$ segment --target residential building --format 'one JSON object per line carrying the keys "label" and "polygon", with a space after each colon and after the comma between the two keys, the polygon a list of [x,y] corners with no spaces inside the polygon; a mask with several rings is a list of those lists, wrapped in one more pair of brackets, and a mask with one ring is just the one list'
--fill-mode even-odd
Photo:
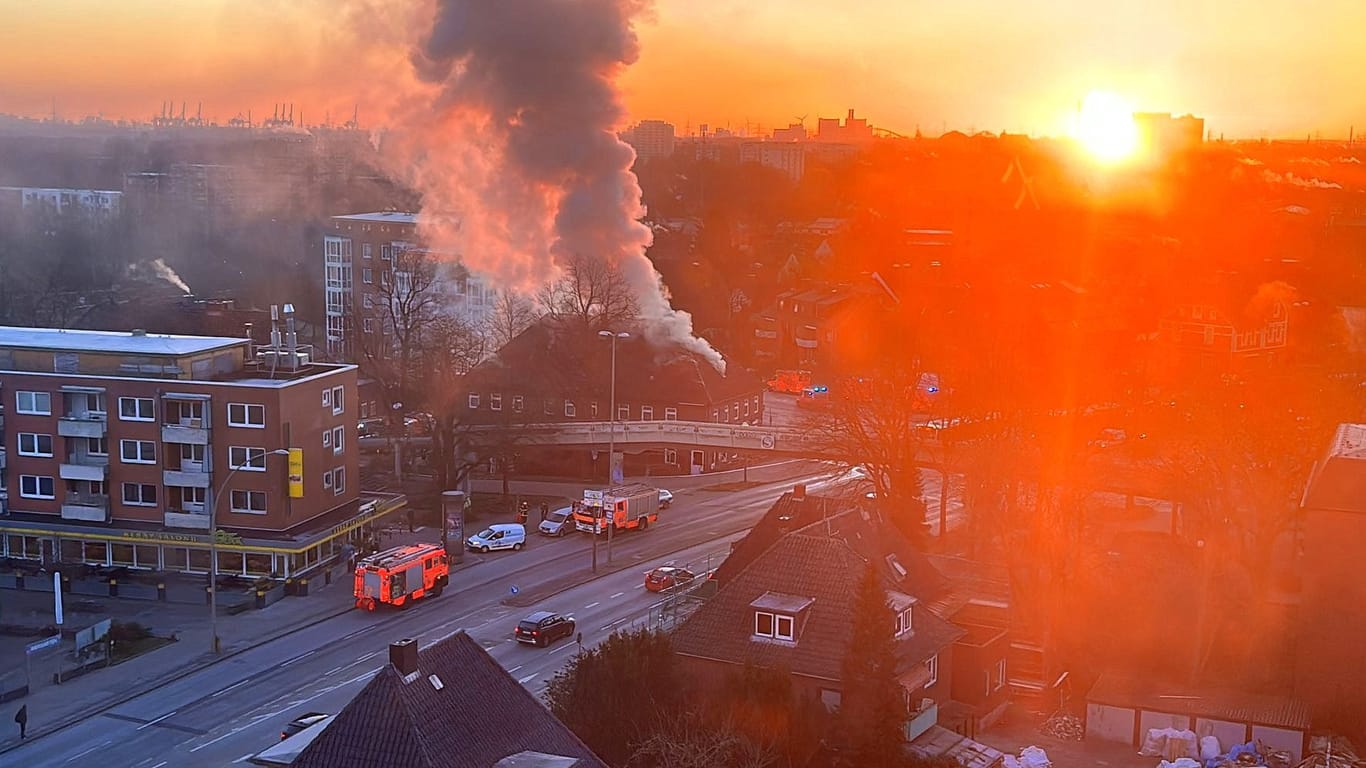
{"label": "residential building", "polygon": [[1158,372],[1170,375],[1184,375],[1193,371],[1228,372],[1252,365],[1271,366],[1283,357],[1288,340],[1289,326],[1289,307],[1283,302],[1272,302],[1264,318],[1250,319],[1215,303],[1194,301],[1178,305],[1173,312],[1159,321],[1158,335],[1160,356],[1157,362]]}
{"label": "residential building", "polygon": [[806,149],[803,143],[772,141],[745,141],[740,146],[740,163],[755,163],[778,170],[794,181],[799,181],[804,176]]}
{"label": "residential building", "polygon": [[442,311],[476,322],[490,315],[496,302],[496,290],[483,278],[464,268],[460,255],[427,250],[419,235],[421,214],[389,211],[333,216],[324,240],[327,353],[332,360],[356,361],[365,349],[378,354],[390,347],[385,338],[393,331],[385,325],[385,302],[399,299],[411,284],[405,270],[403,252],[421,252],[434,261],[438,273],[430,289],[441,294]]}
{"label": "residential building", "polygon": [[606,768],[606,764],[509,674],[475,640],[462,631],[420,650],[416,640],[406,639],[389,645],[389,661],[337,715],[321,726],[319,734],[299,733],[308,743],[289,764],[295,768],[512,768],[527,766],[566,768]]}
{"label": "residential building", "polygon": [[645,162],[672,156],[675,144],[675,127],[670,123],[659,120],[642,120],[623,137],[636,151],[637,161]]}
{"label": "residential building", "polygon": [[355,366],[316,363],[309,347],[296,345],[292,331],[271,333],[277,344],[257,350],[250,339],[30,328],[0,327],[0,535],[0,556],[54,563],[85,563],[184,572],[208,571],[210,539],[220,539],[219,572],[258,575],[300,575],[329,558],[376,520],[402,506],[401,499],[365,499],[359,494]]}
{"label": "residential building", "polygon": [[1366,680],[1366,662],[1359,651],[1366,642],[1366,581],[1362,580],[1359,565],[1366,536],[1366,424],[1341,424],[1330,445],[1312,470],[1301,505],[1301,555],[1297,570],[1302,580],[1297,626],[1301,629],[1294,651],[1294,695],[1311,706],[1315,728],[1328,728],[1366,740],[1366,692],[1357,681]]}
{"label": "residential building", "polygon": [[26,215],[42,212],[63,215],[77,213],[101,217],[118,217],[122,209],[123,195],[122,191],[81,189],[23,187],[0,187],[0,213],[17,210]]}
{"label": "residential building", "polygon": [[[500,424],[512,427],[534,424],[651,421],[703,422],[760,425],[764,420],[763,382],[738,366],[730,366],[724,375],[700,356],[675,345],[655,345],[633,325],[618,330],[632,334],[616,342],[615,414],[611,413],[612,344],[575,318],[543,318],[465,376],[463,394],[469,408],[462,421],[474,424]],[[729,453],[692,446],[685,431],[680,431],[675,446],[633,447],[624,460],[627,474],[654,469],[700,473],[727,459]],[[594,474],[599,453],[607,448],[608,430],[603,429],[600,445],[575,449],[526,446],[519,450],[523,471],[542,462],[562,473],[571,466]]]}
{"label": "residential building", "polygon": [[875,284],[863,286],[830,286],[789,290],[779,295],[773,304],[753,316],[754,332],[752,352],[757,362],[778,368],[797,368],[844,373],[861,365],[858,352],[883,305],[883,294]]}

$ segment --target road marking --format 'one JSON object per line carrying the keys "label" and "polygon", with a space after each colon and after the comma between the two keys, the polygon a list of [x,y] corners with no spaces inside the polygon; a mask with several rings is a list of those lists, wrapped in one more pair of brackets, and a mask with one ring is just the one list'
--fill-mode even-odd
{"label": "road marking", "polygon": [[645,586],[642,582],[642,584],[638,584],[633,587],[637,589],[641,589],[645,588]]}
{"label": "road marking", "polygon": [[143,730],[159,723],[171,717],[177,713],[173,710],[172,712],[150,721],[143,725],[139,726],[137,730]]}
{"label": "road marking", "polygon": [[250,682],[250,678],[238,682],[211,695],[211,698],[215,698],[228,692],[249,682]]}
{"label": "road marking", "polygon": [[597,601],[594,602],[589,604],[585,606],[585,609],[590,609],[595,607],[599,605],[601,603]]}
{"label": "road marking", "polygon": [[515,673],[517,671],[521,669],[524,665],[519,665],[507,670],[509,674]]}
{"label": "road marking", "polygon": [[163,768],[163,766],[166,766],[168,761],[163,761],[152,767],[153,768]]}
{"label": "road marking", "polygon": [[244,755],[233,761],[234,764],[241,763],[246,761],[250,759],[253,755],[253,753],[249,753]]}
{"label": "road marking", "polygon": [[519,680],[519,684],[524,684],[533,679],[538,675],[532,674],[520,679]]}
{"label": "road marking", "polygon": [[314,649],[281,664],[281,667],[287,667],[312,655],[317,652],[318,649]]}
{"label": "road marking", "polygon": [[623,618],[602,627],[600,631],[606,631],[610,629],[627,621],[628,619]]}
{"label": "road marking", "polygon": [[624,592],[619,592],[612,595],[611,595],[609,599],[616,599],[622,597],[624,594]]}
{"label": "road marking", "polygon": [[112,742],[107,741],[92,747],[84,751],[73,756],[68,762],[74,761],[90,753],[102,748]]}
{"label": "road marking", "polygon": [[341,671],[344,667],[339,666],[325,673],[324,672],[324,677],[329,676],[337,672]]}
{"label": "road marking", "polygon": [[555,649],[550,652],[552,655],[563,651],[572,649],[577,646],[573,644],[565,644],[560,647]]}

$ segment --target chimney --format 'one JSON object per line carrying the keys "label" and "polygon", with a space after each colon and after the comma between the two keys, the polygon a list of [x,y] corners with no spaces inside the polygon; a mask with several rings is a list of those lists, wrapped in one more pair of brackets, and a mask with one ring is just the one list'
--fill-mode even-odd
{"label": "chimney", "polygon": [[390,644],[389,651],[390,662],[399,674],[405,678],[418,672],[418,645],[416,639],[406,638]]}
{"label": "chimney", "polygon": [[243,328],[244,337],[248,340],[247,351],[247,357],[249,361],[256,359],[253,339],[253,322],[245,322]]}
{"label": "chimney", "polygon": [[806,496],[806,484],[795,484],[793,490],[793,501],[803,501]]}
{"label": "chimney", "polygon": [[282,309],[286,319],[286,341],[289,358],[289,365],[291,370],[298,370],[297,345],[297,338],[294,315],[295,311],[292,303],[286,303]]}
{"label": "chimney", "polygon": [[135,337],[145,337],[147,334],[146,329],[136,328],[131,331],[131,335]]}

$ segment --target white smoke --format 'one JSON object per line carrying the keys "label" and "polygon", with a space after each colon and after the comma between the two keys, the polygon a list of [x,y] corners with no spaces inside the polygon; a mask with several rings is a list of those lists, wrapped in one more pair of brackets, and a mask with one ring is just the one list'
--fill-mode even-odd
{"label": "white smoke", "polygon": [[632,20],[647,7],[642,0],[436,0],[432,27],[413,54],[413,66],[428,90],[408,100],[405,123],[385,137],[386,147],[402,158],[410,180],[423,192],[423,215],[458,212],[460,233],[448,232],[439,223],[424,221],[424,235],[435,250],[458,252],[469,269],[525,291],[555,276],[571,258],[599,259],[619,271],[631,287],[641,311],[644,335],[655,344],[677,345],[700,355],[724,373],[725,361],[706,341],[694,336],[690,314],[671,308],[662,280],[644,252],[653,240],[632,166],[635,152],[616,135],[626,116],[614,81],[639,55]]}
{"label": "white smoke", "polygon": [[163,259],[158,258],[148,264],[153,269],[157,276],[165,280],[175,286],[187,295],[192,293],[189,287],[171,267],[165,263]]}

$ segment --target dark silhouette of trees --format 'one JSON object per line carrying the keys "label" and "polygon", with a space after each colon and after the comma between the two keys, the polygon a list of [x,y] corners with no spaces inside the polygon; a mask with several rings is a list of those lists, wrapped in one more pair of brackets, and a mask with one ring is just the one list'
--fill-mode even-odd
{"label": "dark silhouette of trees", "polygon": [[842,664],[841,701],[833,733],[838,749],[838,765],[857,766],[869,768],[896,768],[907,765],[907,758],[903,751],[903,729],[908,713],[904,691],[896,679],[896,660],[893,643],[896,619],[876,570],[869,566],[859,585],[853,604],[853,633]]}

